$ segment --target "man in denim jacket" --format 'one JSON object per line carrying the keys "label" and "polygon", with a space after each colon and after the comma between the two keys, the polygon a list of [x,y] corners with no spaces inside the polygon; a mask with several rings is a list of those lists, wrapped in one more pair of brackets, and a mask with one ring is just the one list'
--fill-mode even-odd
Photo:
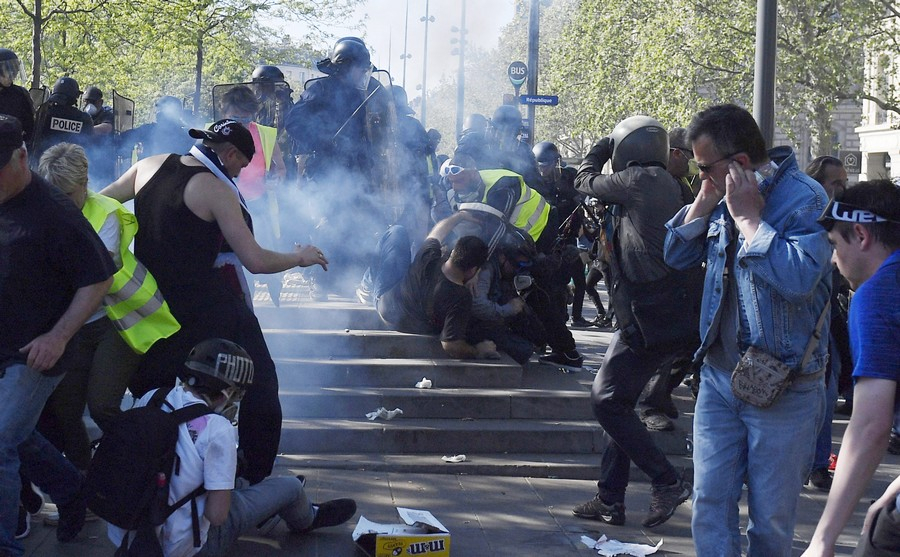
{"label": "man in denim jacket", "polygon": [[797,500],[806,476],[824,406],[824,376],[828,336],[827,325],[798,379],[767,409],[740,402],[731,391],[731,373],[746,349],[754,345],[794,369],[799,366],[818,319],[829,298],[831,286],[831,250],[825,230],[816,222],[828,200],[821,186],[800,171],[790,148],[778,148],[766,154],[764,138],[750,113],[734,105],[718,105],[697,113],[687,130],[703,182],[695,202],[679,211],[669,222],[665,246],[665,262],[676,268],[687,268],[705,259],[707,268],[701,314],[701,385],[694,418],[694,455],[695,476],[692,527],[697,556],[741,556],[738,502],[745,482],[749,490],[748,556],[790,556]]}

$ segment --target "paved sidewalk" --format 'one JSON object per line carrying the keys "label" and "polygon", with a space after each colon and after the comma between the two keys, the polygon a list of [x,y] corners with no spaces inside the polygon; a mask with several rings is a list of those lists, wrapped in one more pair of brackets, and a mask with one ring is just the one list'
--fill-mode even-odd
{"label": "paved sidewalk", "polygon": [[[596,555],[579,541],[583,534],[597,539],[601,535],[627,542],[653,544],[664,539],[659,555],[694,555],[690,532],[690,503],[683,504],[668,522],[652,530],[640,526],[649,501],[649,485],[644,478],[635,477],[627,497],[627,521],[625,526],[615,527],[573,517],[571,507],[594,496],[595,485],[592,481],[459,475],[403,474],[363,471],[315,470],[279,468],[275,474],[306,474],[309,497],[315,501],[348,496],[357,499],[360,513],[377,522],[397,522],[394,506],[429,509],[451,532],[452,553],[455,557],[574,555]],[[281,523],[271,538],[250,537],[242,539],[228,556],[278,557],[283,556],[326,557],[359,557],[363,556],[351,539],[354,522],[306,535],[292,535]],[[28,557],[112,557],[114,549],[105,536],[105,524],[92,521],[72,544],[58,544],[53,528],[37,524],[25,542]],[[807,489],[802,496],[799,507],[799,519],[795,534],[794,555],[799,555],[812,532],[825,502],[825,493]],[[877,496],[900,471],[900,457],[887,455],[864,501]],[[838,548],[837,555],[851,555],[866,505],[860,505]]]}

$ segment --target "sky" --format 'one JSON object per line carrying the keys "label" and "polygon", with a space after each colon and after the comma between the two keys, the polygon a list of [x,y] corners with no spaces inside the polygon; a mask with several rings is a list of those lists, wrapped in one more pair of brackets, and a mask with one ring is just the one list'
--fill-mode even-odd
{"label": "sky", "polygon": [[[420,18],[424,17],[427,5],[428,15],[435,20],[428,23],[427,70],[425,77],[428,89],[432,89],[438,84],[443,73],[455,73],[458,67],[458,57],[450,53],[457,45],[450,42],[453,37],[458,38],[460,33],[451,31],[453,27],[460,27],[462,0],[367,0],[357,10],[356,22],[365,19],[364,39],[372,52],[372,62],[377,68],[389,70],[396,84],[404,84],[404,65],[401,56],[404,52],[404,33],[406,32],[406,51],[411,57],[406,61],[405,82],[410,98],[416,95],[417,86],[421,88],[423,73],[425,23]],[[515,0],[466,0],[466,35],[469,45],[488,50],[496,46],[501,28],[513,19],[515,8]],[[349,28],[334,31],[335,36],[358,35],[360,31]],[[408,21],[406,15],[407,3],[409,12]]]}

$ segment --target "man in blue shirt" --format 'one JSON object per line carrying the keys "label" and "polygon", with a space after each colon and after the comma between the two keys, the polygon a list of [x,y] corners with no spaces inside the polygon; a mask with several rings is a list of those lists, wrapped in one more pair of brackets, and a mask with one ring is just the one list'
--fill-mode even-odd
{"label": "man in blue shirt", "polygon": [[[731,557],[741,555],[742,541],[738,503],[746,482],[750,521],[747,526],[748,556],[790,557],[797,501],[807,474],[824,408],[824,370],[827,359],[827,322],[807,358],[803,354],[829,299],[831,287],[831,250],[825,230],[815,221],[828,202],[822,186],[800,171],[789,147],[766,151],[764,138],[748,111],[733,105],[716,105],[696,114],[688,129],[688,136],[703,182],[694,202],[681,210],[666,224],[665,261],[674,268],[685,269],[705,260],[706,266],[700,321],[701,346],[695,357],[703,361],[694,422],[694,489],[692,529],[697,556]],[[797,377],[771,406],[759,407],[741,401],[731,390],[731,373],[750,346],[763,351],[797,373]]]}
{"label": "man in blue shirt", "polygon": [[[855,291],[848,314],[854,381],[854,411],[842,442],[840,457],[826,506],[805,556],[833,556],[836,541],[860,500],[885,452],[895,411],[898,407],[900,384],[900,232],[900,188],[886,179],[858,184],[837,195],[819,219],[829,231],[829,238],[834,247],[834,262]],[[900,514],[897,509],[897,497],[900,492],[900,477],[870,509],[861,546],[868,546],[864,555],[879,555],[888,553],[869,552],[874,548],[895,553],[900,549]],[[892,532],[893,542],[885,543],[879,535],[869,537],[870,530],[877,532],[886,527]],[[881,528],[870,528],[877,522]]]}

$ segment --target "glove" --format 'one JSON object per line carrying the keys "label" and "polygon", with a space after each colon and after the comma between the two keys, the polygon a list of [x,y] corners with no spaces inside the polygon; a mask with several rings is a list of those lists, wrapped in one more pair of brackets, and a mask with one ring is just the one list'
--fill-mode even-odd
{"label": "glove", "polygon": [[585,160],[591,163],[595,167],[597,171],[600,171],[604,165],[608,162],[612,155],[614,146],[614,142],[612,138],[608,137],[604,137],[593,147],[585,158]]}

